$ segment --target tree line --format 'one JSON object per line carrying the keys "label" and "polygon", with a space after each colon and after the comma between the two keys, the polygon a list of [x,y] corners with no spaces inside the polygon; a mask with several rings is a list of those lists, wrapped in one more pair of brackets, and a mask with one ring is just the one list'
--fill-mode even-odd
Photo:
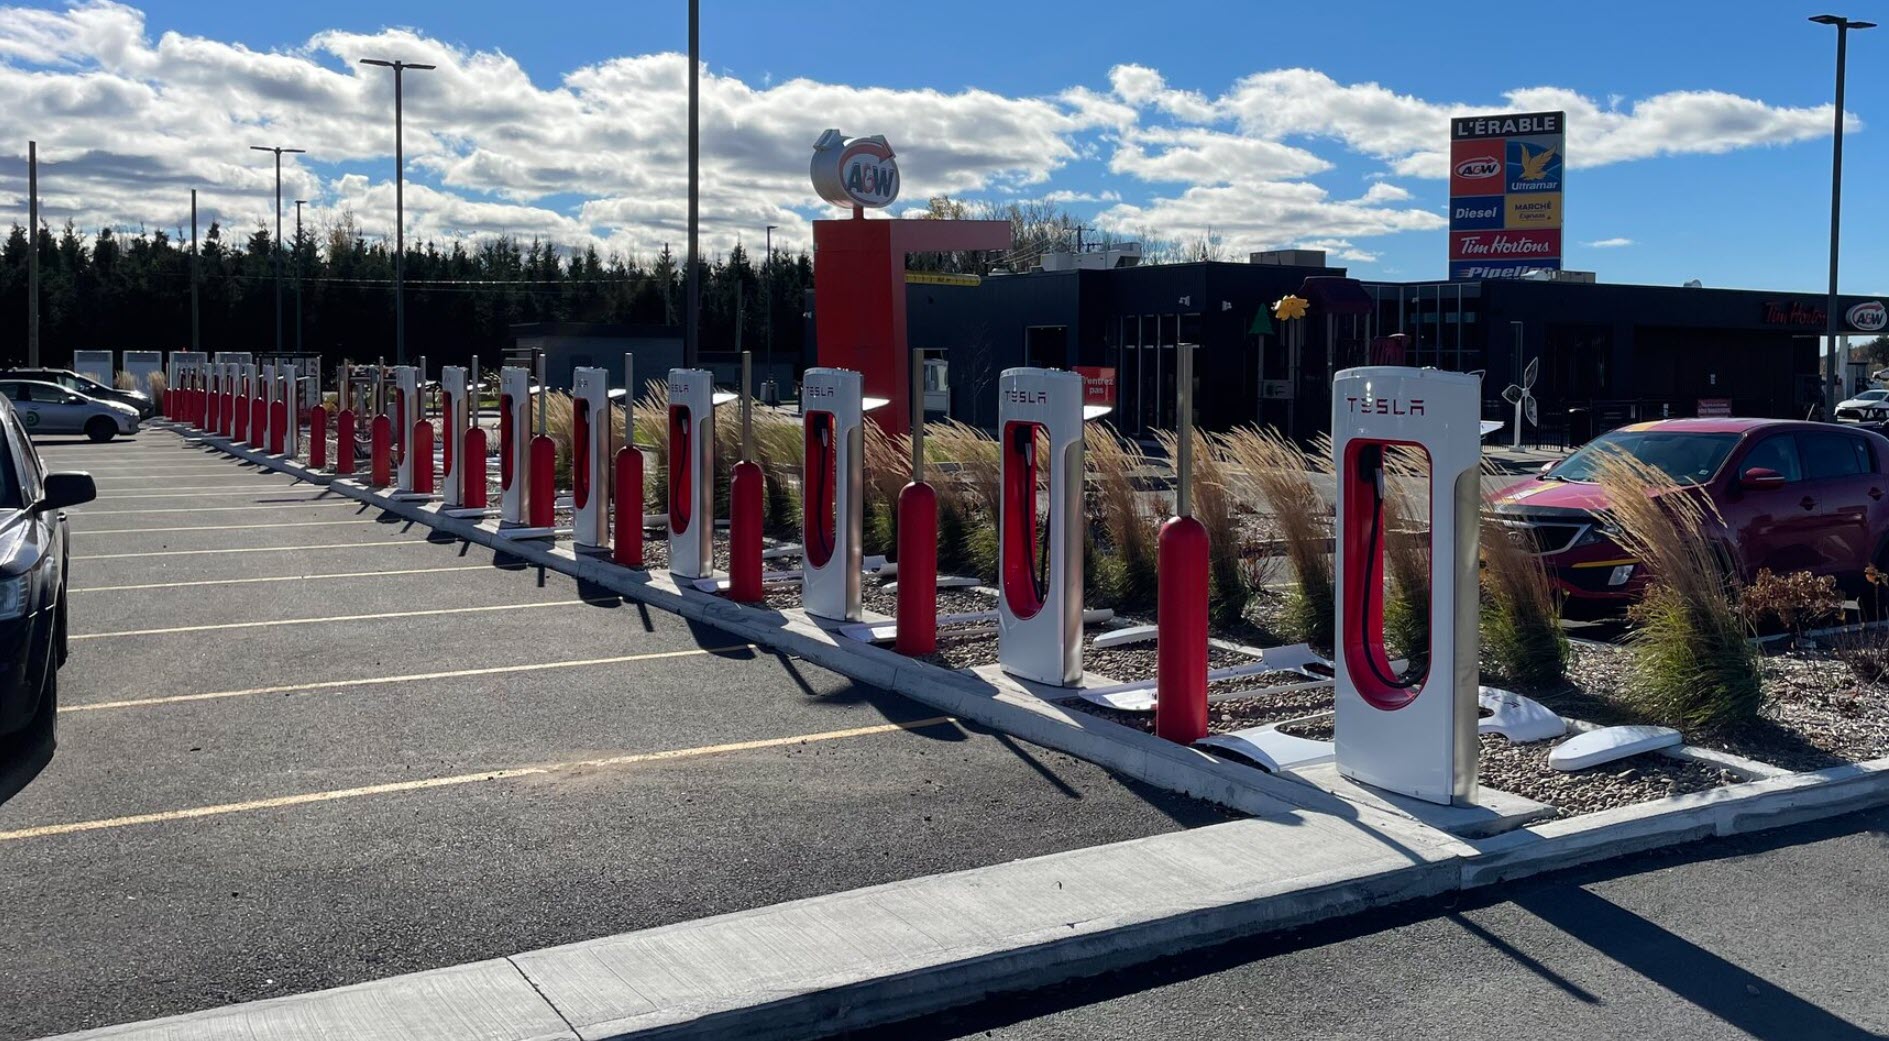
{"label": "tree line", "polygon": [[[407,353],[437,364],[461,363],[474,354],[495,360],[513,344],[511,325],[532,322],[622,323],[679,326],[685,304],[685,260],[666,245],[652,258],[601,256],[594,247],[572,248],[502,236],[410,244],[404,268]],[[362,235],[349,213],[331,223],[297,230],[279,252],[267,224],[242,237],[213,222],[201,236],[195,267],[199,342],[204,351],[268,352],[275,348],[279,262],[282,349],[320,352],[331,363],[345,357],[363,361],[394,354],[394,258],[391,243]],[[38,229],[41,362],[67,365],[76,349],[177,350],[191,348],[193,259],[187,237],[161,230],[103,228],[89,235],[71,223]],[[741,345],[760,352],[769,342],[777,359],[802,356],[808,334],[806,291],[813,287],[813,258],[805,252],[776,251],[758,259],[741,245],[701,262],[700,341],[705,352],[732,351],[739,312]],[[919,216],[923,219],[1008,219],[1016,242],[1009,254],[913,257],[912,269],[987,272],[998,266],[1024,271],[1051,247],[1074,244],[1085,229],[1056,206],[1039,203],[968,206],[950,199],[936,199]],[[28,234],[15,224],[0,247],[0,364],[23,365],[27,356]],[[1146,262],[1211,258],[1206,238],[1186,248],[1147,243]]]}

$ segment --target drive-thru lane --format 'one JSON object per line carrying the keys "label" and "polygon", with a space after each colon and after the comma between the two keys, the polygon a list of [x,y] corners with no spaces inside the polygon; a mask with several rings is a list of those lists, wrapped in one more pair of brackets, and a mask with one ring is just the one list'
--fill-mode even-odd
{"label": "drive-thru lane", "polygon": [[[108,470],[99,501],[73,512],[72,656],[61,678],[60,752],[38,782],[0,810],[0,872],[9,918],[0,936],[0,1037],[30,1037],[376,978],[842,889],[1148,834],[1222,819],[1207,807],[1119,782],[1093,766],[964,728],[910,702],[462,542],[429,542],[427,531],[186,446],[154,431],[124,442],[46,446],[50,467]],[[216,483],[220,491],[194,513],[189,492],[153,494]],[[220,490],[253,481],[254,498]]]}

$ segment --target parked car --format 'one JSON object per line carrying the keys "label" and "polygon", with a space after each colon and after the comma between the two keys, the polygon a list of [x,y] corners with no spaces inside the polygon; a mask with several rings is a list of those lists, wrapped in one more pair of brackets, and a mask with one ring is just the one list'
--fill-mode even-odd
{"label": "parked car", "polygon": [[1834,416],[1840,422],[1862,422],[1889,419],[1889,390],[1878,389],[1860,391],[1855,396],[1840,402],[1836,405]]}
{"label": "parked car", "polygon": [[94,399],[51,383],[0,378],[0,395],[10,400],[24,427],[32,434],[83,434],[97,442],[110,441],[114,436],[136,434],[139,429],[139,416],[136,408],[115,402]]}
{"label": "parked car", "polygon": [[1527,537],[1549,568],[1568,616],[1587,617],[1619,612],[1640,596],[1646,577],[1638,561],[1621,549],[1600,512],[1608,501],[1595,479],[1596,466],[1605,451],[1624,451],[1666,473],[1677,488],[1693,486],[1710,498],[1720,517],[1712,536],[1728,569],[1747,581],[1761,568],[1781,574],[1803,570],[1830,575],[1851,595],[1866,596],[1865,570],[1872,564],[1889,569],[1889,437],[1852,426],[1758,419],[1683,419],[1637,424],[1607,433],[1538,475],[1504,489],[1495,500],[1500,519],[1518,536]]}
{"label": "parked car", "polygon": [[54,750],[58,668],[66,658],[68,532],[64,509],[96,498],[94,478],[82,472],[46,474],[18,412],[5,400],[0,398],[0,802],[17,792],[49,762]]}
{"label": "parked car", "polygon": [[129,405],[138,410],[141,419],[148,419],[155,415],[156,405],[150,396],[142,391],[117,389],[71,370],[48,368],[15,368],[0,373],[0,380],[23,380],[52,383],[90,398]]}

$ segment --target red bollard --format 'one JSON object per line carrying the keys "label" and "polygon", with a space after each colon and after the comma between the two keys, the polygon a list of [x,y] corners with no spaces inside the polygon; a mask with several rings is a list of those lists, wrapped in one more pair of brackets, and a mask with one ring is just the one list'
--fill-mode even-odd
{"label": "red bollard", "polygon": [[897,502],[898,589],[897,593],[895,650],[909,656],[932,654],[936,647],[937,508],[935,490],[926,482],[913,482],[902,489]]}
{"label": "red bollard", "polygon": [[433,432],[431,423],[425,419],[414,423],[408,449],[412,452],[413,493],[430,495],[434,493],[435,479],[433,448]]}
{"label": "red bollard", "polygon": [[613,562],[630,567],[643,567],[644,475],[642,453],[633,444],[619,450],[615,460],[615,479],[616,487]]}
{"label": "red bollard", "polygon": [[336,453],[335,472],[339,475],[352,475],[355,471],[355,438],[356,419],[355,414],[351,409],[343,408],[338,413],[336,419]]}
{"label": "red bollard", "polygon": [[370,488],[385,488],[391,483],[391,439],[392,423],[390,418],[383,414],[374,417],[370,425]]}
{"label": "red bollard", "polygon": [[267,408],[266,399],[257,395],[248,403],[249,417],[249,443],[252,447],[263,448],[265,443],[267,422]]}
{"label": "red bollard", "polygon": [[758,603],[764,599],[762,572],[764,476],[759,464],[743,459],[733,467],[730,491],[730,582],[728,598],[738,603]]}
{"label": "red bollard", "polygon": [[316,470],[326,469],[327,463],[327,412],[325,405],[317,404],[309,410],[310,441],[308,455],[310,468]]}
{"label": "red bollard", "polygon": [[287,414],[286,402],[278,400],[268,405],[269,415],[268,452],[274,455],[281,455],[285,453]]}
{"label": "red bollard", "polygon": [[553,528],[555,521],[555,475],[556,453],[555,442],[547,436],[540,435],[533,438],[529,446],[530,458],[530,481],[527,491],[527,523],[531,528]]}
{"label": "red bollard", "polygon": [[461,498],[464,508],[484,510],[487,506],[487,440],[485,430],[475,426],[466,430],[464,435]]}
{"label": "red bollard", "polygon": [[218,408],[220,404],[220,395],[212,391],[206,390],[204,394],[205,421],[203,425],[204,430],[213,432],[217,429],[219,419]]}
{"label": "red bollard", "polygon": [[1169,519],[1159,531],[1157,551],[1158,595],[1157,620],[1157,693],[1155,726],[1157,736],[1186,745],[1206,737],[1208,730],[1207,680],[1209,644],[1209,534],[1196,518],[1189,516]]}
{"label": "red bollard", "polygon": [[246,441],[250,412],[247,399],[239,396],[232,400],[234,415],[232,424],[231,437],[238,442]]}

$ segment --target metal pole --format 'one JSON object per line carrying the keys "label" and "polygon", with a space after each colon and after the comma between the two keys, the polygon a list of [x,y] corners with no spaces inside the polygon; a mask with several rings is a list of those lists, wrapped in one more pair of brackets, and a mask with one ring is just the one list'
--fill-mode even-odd
{"label": "metal pole", "polygon": [[396,245],[395,268],[396,324],[396,364],[405,364],[404,309],[404,162],[403,139],[403,67],[397,62],[394,66],[396,112]]}
{"label": "metal pole", "polygon": [[1194,427],[1193,420],[1192,355],[1195,344],[1179,343],[1177,347],[1178,421],[1178,442],[1176,516],[1183,517],[1191,516]]}
{"label": "metal pole", "polygon": [[27,364],[36,368],[40,363],[39,314],[39,203],[37,189],[37,141],[29,141],[28,171],[29,221],[27,332]]}
{"label": "metal pole", "polygon": [[548,386],[546,380],[546,360],[544,351],[536,349],[534,360],[538,391],[533,404],[536,411],[538,434],[544,437],[547,433],[546,422],[548,398]]}
{"label": "metal pole", "polygon": [[479,425],[481,408],[481,396],[479,362],[478,356],[474,354],[470,359],[468,380],[469,386],[469,405],[470,425],[475,428]]}
{"label": "metal pole", "polygon": [[925,416],[924,401],[923,348],[912,349],[911,362],[912,379],[910,389],[912,396],[911,413],[911,466],[913,483],[922,483],[924,479],[924,431]]}
{"label": "metal pole", "polygon": [[1832,180],[1829,279],[1826,321],[1829,337],[1826,359],[1823,401],[1825,421],[1833,421],[1835,417],[1839,332],[1842,327],[1839,313],[1838,286],[1840,219],[1847,40],[1848,22],[1839,21],[1837,25],[1837,47]]}
{"label": "metal pole", "polygon": [[[303,301],[301,265],[298,258],[295,274],[295,350],[299,355],[303,350]],[[296,247],[298,251],[302,238],[302,208],[306,200],[295,200],[296,210]]]}
{"label": "metal pole", "polygon": [[274,154],[275,172],[275,234],[272,251],[274,263],[275,347],[277,355],[282,354],[283,342],[281,231],[281,149],[276,149]]}
{"label": "metal pole", "polygon": [[752,440],[751,351],[740,351],[741,367],[740,407],[741,441],[741,460],[751,461],[753,457]]}
{"label": "metal pole", "polygon": [[698,319],[700,290],[698,267],[699,196],[699,77],[700,55],[699,24],[699,0],[690,0],[688,14],[689,60],[688,117],[687,208],[688,238],[686,288],[686,312],[684,326],[685,367],[696,367],[699,358]]}
{"label": "metal pole", "polygon": [[416,384],[419,390],[418,415],[408,419],[409,423],[425,419],[427,415],[427,395],[426,391],[427,375],[427,357],[423,355],[418,358]]}
{"label": "metal pole", "polygon": [[767,369],[771,374],[772,318],[772,278],[773,256],[771,244],[771,233],[777,226],[768,224],[765,229],[765,245],[766,253],[763,270],[764,312],[765,331],[764,336],[764,357]]}
{"label": "metal pole", "polygon": [[[1522,374],[1524,366],[1523,355],[1523,322],[1512,320],[1511,325],[1514,350],[1512,381],[1518,388],[1522,383]],[[1524,413],[1520,396],[1515,403],[1512,438],[1512,449],[1519,450],[1521,446],[1521,428]]]}
{"label": "metal pole", "polygon": [[197,194],[197,189],[191,189],[191,248],[190,271],[191,335],[191,348],[193,352],[200,352],[199,285],[200,281]]}

